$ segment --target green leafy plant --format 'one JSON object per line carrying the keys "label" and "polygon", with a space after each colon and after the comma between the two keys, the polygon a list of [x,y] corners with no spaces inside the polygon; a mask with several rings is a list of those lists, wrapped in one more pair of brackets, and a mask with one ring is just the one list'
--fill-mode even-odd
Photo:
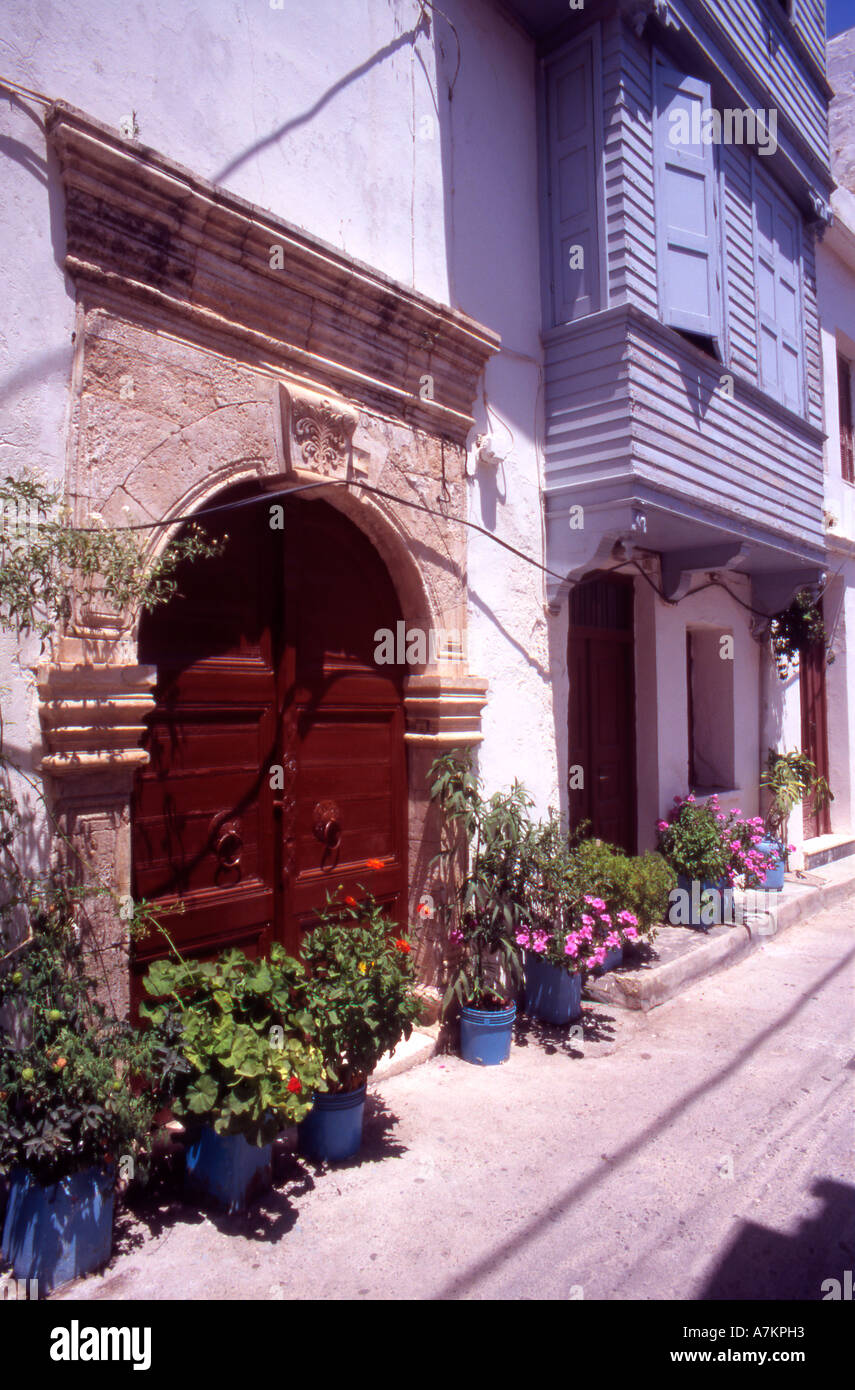
{"label": "green leafy plant", "polygon": [[303,966],[288,956],[279,944],[274,944],[269,958],[250,960],[239,950],[226,951],[217,960],[204,962],[179,958],[154,961],[144,980],[145,991],[154,998],[141,1004],[140,1015],[149,1021],[163,1046],[179,1053],[186,1064],[176,1082],[170,1108],[190,1129],[208,1125],[222,1135],[241,1134],[250,1143],[260,1147],[273,1141],[285,1126],[299,1122],[311,1108],[314,1092],[327,1089],[321,1053],[312,1040],[313,1021],[306,1009],[306,981]]}
{"label": "green leafy plant", "polygon": [[459,1003],[486,1010],[505,1008],[523,975],[516,933],[529,916],[528,889],[530,881],[531,823],[529,813],[532,802],[519,781],[507,792],[484,798],[467,750],[454,750],[433,762],[429,774],[432,797],[441,812],[442,844],[435,861],[444,867],[453,891],[443,906],[450,943],[458,950],[442,1006],[444,1015],[455,998]]}
{"label": "green leafy plant", "polygon": [[0,974],[0,1006],[7,1024],[0,1032],[0,1172],[26,1167],[41,1184],[50,1185],[73,1173],[93,1167],[108,1169],[130,1156],[142,1177],[153,1115],[170,1085],[170,1056],[153,1038],[141,1037],[129,1024],[110,1017],[96,995],[95,982],[87,973],[69,896],[62,892],[36,900],[32,906],[32,936],[4,957]]}
{"label": "green leafy plant", "polygon": [[815,810],[822,810],[834,799],[826,778],[817,775],[816,765],[807,754],[797,749],[781,753],[769,748],[766,766],[761,772],[760,785],[768,793],[769,801],[765,822],[768,832],[783,844],[787,853],[794,847],[786,845],[789,819],[794,809],[801,801],[810,798]]}
{"label": "green leafy plant", "polygon": [[105,600],[115,611],[127,614],[138,608],[149,610],[169,600],[177,590],[176,572],[181,562],[218,554],[223,543],[211,540],[199,526],[189,525],[155,561],[146,555],[133,529],[107,527],[97,513],[90,514],[91,526],[72,526],[69,509],[61,493],[30,472],[17,477],[7,476],[0,485],[0,623],[20,636],[29,631],[39,636],[43,646],[69,618],[75,599],[84,604]]}
{"label": "green leafy plant", "polygon": [[414,988],[414,966],[411,944],[369,893],[358,900],[338,889],[335,895],[328,895],[326,907],[318,912],[319,924],[304,936],[301,949],[308,976],[305,985],[305,1006],[311,1018],[311,1038],[322,1054],[330,1091],[348,1092],[363,1085],[384,1053],[393,1051],[402,1038],[409,1037],[422,1009]]}
{"label": "green leafy plant", "polygon": [[635,918],[639,935],[651,941],[655,938],[657,926],[666,920],[671,891],[676,887],[676,872],[660,853],[648,852],[639,856],[627,855],[614,846],[596,839],[580,839],[571,852],[571,875],[572,891],[577,905],[586,894],[595,896],[605,901],[610,914],[616,919],[621,912],[630,912]]}
{"label": "green leafy plant", "polygon": [[[770,628],[771,644],[779,676],[782,680],[786,679],[801,650],[820,643],[828,649],[829,642],[820,607],[808,589],[804,589],[797,594],[788,607],[773,617]],[[833,654],[827,652],[826,659],[829,665],[834,659]]]}

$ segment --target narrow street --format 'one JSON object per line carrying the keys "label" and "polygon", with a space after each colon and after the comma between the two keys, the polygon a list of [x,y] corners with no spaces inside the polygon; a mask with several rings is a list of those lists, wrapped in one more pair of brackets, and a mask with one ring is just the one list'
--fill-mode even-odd
{"label": "narrow street", "polygon": [[646,1015],[590,1006],[583,1041],[563,1041],[560,1031],[537,1037],[524,1026],[507,1066],[480,1070],[446,1055],[383,1083],[367,1121],[363,1160],[321,1172],[286,1155],[279,1187],[246,1219],[211,1218],[173,1202],[118,1216],[118,1253],[105,1273],[70,1286],[60,1297],[118,1299],[332,1298],[763,1299],[822,1299],[821,1283],[855,1269],[855,898],[791,928],[740,963]]}

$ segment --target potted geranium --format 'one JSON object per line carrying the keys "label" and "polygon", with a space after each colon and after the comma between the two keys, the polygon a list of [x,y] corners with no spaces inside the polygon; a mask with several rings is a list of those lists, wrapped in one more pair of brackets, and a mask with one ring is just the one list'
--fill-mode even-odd
{"label": "potted geranium", "polygon": [[738,878],[748,887],[759,887],[775,856],[761,850],[762,822],[759,818],[744,819],[739,808],[723,812],[716,795],[701,803],[690,793],[686,798],[676,797],[669,818],[658,822],[661,851],[677,873],[677,896],[668,915],[672,925],[690,925],[703,928],[726,921],[733,922],[733,892]]}
{"label": "potted geranium", "polygon": [[170,1107],[188,1130],[187,1179],[190,1190],[203,1193],[230,1211],[241,1210],[272,1181],[272,1144],[284,1127],[299,1122],[311,1107],[313,1095],[326,1088],[321,1052],[310,1037],[312,1020],[305,1010],[305,973],[301,964],[289,957],[278,943],[273,945],[269,958],[250,959],[234,948],[213,961],[165,959],[152,963],[143,983],[153,1001],[141,1004],[140,1014],[152,1023],[156,1036],[183,1056],[185,1066],[175,1085]]}
{"label": "potted geranium", "polygon": [[401,1039],[409,1037],[422,1009],[414,988],[414,967],[411,943],[370,893],[358,900],[349,894],[342,899],[339,890],[319,913],[320,923],[303,937],[302,952],[307,970],[302,996],[310,1024],[310,1035],[323,1060],[327,1082],[297,1130],[300,1151],[318,1160],[338,1160],[357,1153],[361,1144],[367,1081],[383,1054],[394,1051]]}
{"label": "potted geranium", "polygon": [[441,1009],[446,1018],[452,1005],[460,1007],[460,1042],[463,1059],[481,1065],[496,1065],[508,1060],[516,1010],[515,993],[522,980],[522,963],[515,935],[528,918],[530,870],[530,799],[519,782],[509,791],[484,799],[467,750],[457,750],[435,761],[430,770],[431,794],[441,812],[442,845],[436,860],[445,870],[453,887],[442,907],[448,927],[448,939],[453,951],[449,981]]}
{"label": "potted geranium", "polygon": [[98,999],[94,980],[89,977],[75,926],[73,896],[61,887],[30,905],[30,930],[27,939],[5,955],[0,972],[0,1002],[5,1026],[0,1029],[0,1172],[9,1175],[10,1185],[2,1238],[2,1252],[18,1279],[36,1280],[40,1294],[104,1265],[111,1253],[116,1176],[129,1177],[146,1150],[157,1097],[133,1082],[158,1070],[157,1048],[125,1022],[110,1017]]}

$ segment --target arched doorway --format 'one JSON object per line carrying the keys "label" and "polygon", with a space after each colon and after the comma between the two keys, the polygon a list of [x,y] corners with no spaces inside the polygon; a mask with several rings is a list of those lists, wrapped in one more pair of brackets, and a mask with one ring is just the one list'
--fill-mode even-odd
{"label": "arched doorway", "polygon": [[[269,503],[261,499],[205,520],[209,535],[226,538],[221,556],[181,567],[177,598],[142,621],[139,643],[139,662],[157,666],[155,701],[144,742],[151,760],[137,775],[132,810],[134,897],[183,906],[181,914],[163,919],[181,952],[208,955],[234,945],[250,955],[262,954],[277,940],[294,954],[328,891],[369,889],[401,922],[406,909],[406,781],[402,669],[374,663],[375,633],[402,618],[396,592],[384,563],[361,530],[326,502],[287,498],[273,530]],[[134,949],[132,995],[140,998],[140,978],[150,960],[165,952],[161,938],[150,938]],[[233,491],[230,502],[248,500]]]}

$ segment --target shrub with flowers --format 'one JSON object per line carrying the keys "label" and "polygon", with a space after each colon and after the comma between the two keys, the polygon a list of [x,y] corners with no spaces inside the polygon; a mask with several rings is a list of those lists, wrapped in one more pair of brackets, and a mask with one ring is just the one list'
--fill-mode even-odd
{"label": "shrub with flowers", "polygon": [[715,795],[700,803],[691,792],[686,798],[676,797],[669,818],[658,822],[660,849],[677,873],[691,881],[724,882],[732,887],[740,877],[747,888],[759,887],[775,860],[775,854],[761,851],[758,847],[764,835],[761,817],[744,818],[739,808],[723,812]]}
{"label": "shrub with flowers", "polygon": [[628,910],[623,910],[613,917],[603,899],[590,895],[584,895],[581,911],[576,914],[569,912],[549,930],[539,927],[523,927],[516,935],[517,944],[523,949],[570,973],[589,973],[604,964],[608,953],[638,939],[638,919]]}
{"label": "shrub with flowers", "polygon": [[326,907],[319,912],[320,924],[303,936],[302,953],[308,975],[302,994],[309,1017],[308,1035],[322,1056],[330,1092],[348,1092],[363,1085],[384,1052],[393,1051],[402,1038],[409,1037],[422,1009],[414,988],[414,964],[411,943],[370,893],[358,900],[349,894],[342,901],[337,895],[328,896]]}

